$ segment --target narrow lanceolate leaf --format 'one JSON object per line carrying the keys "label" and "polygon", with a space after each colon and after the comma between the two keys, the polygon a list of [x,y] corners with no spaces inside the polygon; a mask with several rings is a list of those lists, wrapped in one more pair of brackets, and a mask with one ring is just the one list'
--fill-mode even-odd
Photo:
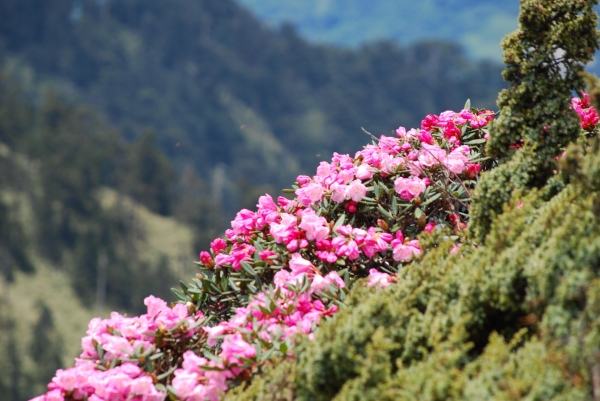
{"label": "narrow lanceolate leaf", "polygon": [[162,374],[157,377],[157,381],[158,379],[159,381],[164,379],[171,375],[178,367],[176,364],[175,366],[174,366],[166,372]]}
{"label": "narrow lanceolate leaf", "polygon": [[338,219],[336,222],[334,226],[334,230],[335,230],[344,224],[346,217],[345,213],[344,215],[343,213]]}
{"label": "narrow lanceolate leaf", "polygon": [[485,139],[474,139],[464,143],[466,144],[464,145],[473,145],[486,143],[488,141]]}
{"label": "narrow lanceolate leaf", "polygon": [[374,189],[374,193],[377,199],[378,198],[379,198],[381,194],[381,187],[376,183],[375,182],[373,186]]}
{"label": "narrow lanceolate leaf", "polygon": [[440,198],[442,194],[438,193],[434,195],[433,195],[426,200],[422,205],[423,206],[425,206]]}
{"label": "narrow lanceolate leaf", "polygon": [[246,262],[241,262],[242,269],[248,274],[253,277],[256,276],[256,272],[255,272],[250,264]]}
{"label": "narrow lanceolate leaf", "polygon": [[393,216],[385,209],[380,205],[378,205],[378,209],[380,213],[381,213],[386,217],[389,219],[393,220]]}
{"label": "narrow lanceolate leaf", "polygon": [[180,291],[174,288],[171,288],[171,292],[180,300],[184,302],[186,302],[188,301],[188,297],[187,297]]}
{"label": "narrow lanceolate leaf", "polygon": [[396,196],[392,196],[391,208],[394,215],[397,215],[398,213],[398,205],[397,198]]}

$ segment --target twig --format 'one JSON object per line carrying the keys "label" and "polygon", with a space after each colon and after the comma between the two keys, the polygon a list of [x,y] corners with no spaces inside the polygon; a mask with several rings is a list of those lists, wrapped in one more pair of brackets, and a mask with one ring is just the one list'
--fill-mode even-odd
{"label": "twig", "polygon": [[378,142],[379,142],[379,139],[375,136],[369,132],[363,127],[361,127],[361,130],[368,135],[374,140]]}

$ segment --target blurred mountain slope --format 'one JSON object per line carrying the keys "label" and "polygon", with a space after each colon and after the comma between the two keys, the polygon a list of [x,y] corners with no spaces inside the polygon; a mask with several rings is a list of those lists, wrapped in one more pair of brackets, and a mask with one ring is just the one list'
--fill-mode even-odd
{"label": "blurred mountain slope", "polygon": [[[468,97],[479,107],[494,107],[495,95],[502,84],[499,65],[469,62],[461,48],[453,43],[433,41],[400,47],[390,42],[376,43],[354,50],[308,44],[288,25],[272,31],[232,0],[208,1],[120,0],[100,3],[90,0],[5,0],[0,3],[0,39],[7,54],[32,67],[41,78],[52,83],[68,98],[94,106],[119,128],[127,141],[135,140],[146,127],[155,129],[157,142],[179,171],[189,164],[208,183],[215,199],[221,199],[223,208],[231,214],[241,206],[256,201],[239,188],[269,186],[276,188],[287,186],[297,174],[310,172],[323,155],[339,152],[354,152],[366,142],[361,126],[377,134],[390,132],[399,125],[417,126],[425,114],[462,106]],[[254,145],[244,130],[269,131],[273,149],[279,149],[269,157],[279,168],[264,168],[264,149]]]}
{"label": "blurred mountain slope", "polygon": [[469,55],[478,59],[486,58],[501,61],[500,40],[509,32],[517,28],[518,0],[512,0],[499,2],[491,0],[424,0],[420,1],[400,0],[306,0],[302,1],[258,0],[237,0],[270,25],[276,26],[284,22],[291,22],[297,27],[301,35],[314,42],[335,44],[353,47],[375,40],[391,39],[404,44],[425,39],[442,39],[457,42],[467,49]]}

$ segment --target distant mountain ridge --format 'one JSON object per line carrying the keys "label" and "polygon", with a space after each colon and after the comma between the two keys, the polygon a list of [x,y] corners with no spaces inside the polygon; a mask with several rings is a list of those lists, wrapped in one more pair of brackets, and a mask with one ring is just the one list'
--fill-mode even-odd
{"label": "distant mountain ridge", "polygon": [[403,44],[426,39],[441,39],[453,41],[461,44],[470,56],[479,59],[501,60],[500,41],[505,34],[517,28],[518,0],[495,1],[491,0],[422,0],[418,1],[406,0],[305,0],[301,1],[261,0],[237,0],[267,23],[276,26],[287,21],[292,22],[303,36],[314,42],[336,44],[346,46],[355,46],[375,40],[392,39]]}

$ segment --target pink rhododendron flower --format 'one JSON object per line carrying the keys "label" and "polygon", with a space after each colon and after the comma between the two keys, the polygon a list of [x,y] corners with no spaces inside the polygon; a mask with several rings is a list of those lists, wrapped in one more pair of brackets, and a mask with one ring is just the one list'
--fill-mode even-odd
{"label": "pink rhododendron flower", "polygon": [[417,240],[405,241],[404,235],[401,231],[397,231],[396,238],[391,243],[393,250],[393,257],[395,261],[407,261],[412,259],[413,255],[417,255],[417,256],[421,254],[421,249],[419,245]]}
{"label": "pink rhododendron flower", "polygon": [[379,147],[385,152],[393,155],[398,153],[401,150],[398,138],[383,136],[385,135],[381,135],[379,142]]}
{"label": "pink rhododendron flower", "polygon": [[311,178],[309,176],[303,175],[301,175],[297,177],[296,180],[299,185],[299,187],[302,187],[310,183],[311,182]]}
{"label": "pink rhododendron flower", "polygon": [[271,196],[267,194],[268,195],[261,196],[257,205],[257,215],[256,228],[260,230],[270,223],[276,222],[279,216],[279,212],[278,207],[275,203]]}
{"label": "pink rhododendron flower", "polygon": [[218,238],[211,242],[210,246],[214,253],[218,253],[226,249],[227,245],[225,240],[221,238]]}
{"label": "pink rhododendron flower", "polygon": [[269,250],[259,251],[259,258],[260,256],[261,260],[266,261],[270,259],[273,256],[277,255],[277,253],[273,251]]}
{"label": "pink rhododendron flower", "polygon": [[289,263],[289,266],[292,271],[293,276],[297,276],[304,273],[308,274],[312,272],[314,268],[310,261],[305,259],[298,253],[294,253]]}
{"label": "pink rhododendron flower", "polygon": [[209,253],[205,251],[201,251],[199,255],[199,259],[202,264],[207,267],[210,268],[214,266],[214,262],[210,254],[211,253]]}
{"label": "pink rhododendron flower", "polygon": [[336,182],[332,184],[330,188],[332,192],[331,193],[331,199],[335,202],[339,203],[343,202],[346,198],[346,193],[348,186],[344,184],[340,184]]}
{"label": "pink rhododendron flower", "polygon": [[425,181],[417,177],[413,177],[409,178],[400,177],[395,180],[394,184],[394,188],[396,192],[400,195],[402,199],[407,200],[411,200],[418,196],[425,190],[426,186]]}
{"label": "pink rhododendron flower", "polygon": [[348,184],[346,191],[346,198],[353,200],[354,202],[358,202],[363,199],[366,195],[367,189],[365,185],[363,185],[361,181],[357,179]]}
{"label": "pink rhododendron flower", "polygon": [[363,181],[368,180],[372,178],[374,174],[373,169],[369,164],[365,163],[362,163],[358,168],[356,173],[356,177],[361,180]]}
{"label": "pink rhododendron flower", "polygon": [[428,222],[423,230],[424,232],[433,233],[435,229],[436,225],[435,223],[431,222]]}
{"label": "pink rhododendron flower", "polygon": [[443,159],[443,164],[451,171],[456,174],[460,174],[464,172],[468,163],[468,159],[467,155],[469,154],[470,150],[468,146],[459,146],[450,153],[447,157]]}
{"label": "pink rhododendron flower", "polygon": [[325,190],[320,184],[315,183],[311,183],[295,191],[299,202],[306,207],[312,204],[319,202],[322,198]]}
{"label": "pink rhododendron flower", "polygon": [[392,282],[392,276],[389,274],[380,272],[375,269],[369,269],[369,275],[367,281],[367,286],[372,287],[376,287],[385,288],[389,286]]}
{"label": "pink rhododendron flower", "polygon": [[306,209],[302,214],[302,219],[299,227],[305,231],[307,240],[312,240],[319,241],[325,239],[329,234],[329,227],[325,218],[317,215],[312,209]]}
{"label": "pink rhododendron flower", "polygon": [[231,223],[233,231],[237,235],[249,235],[251,231],[256,229],[255,225],[257,217],[255,213],[247,209],[243,209],[239,212],[238,212],[235,218]]}
{"label": "pink rhododendron flower", "polygon": [[462,243],[458,243],[450,250],[450,254],[457,254],[459,252],[460,248],[462,245]]}

